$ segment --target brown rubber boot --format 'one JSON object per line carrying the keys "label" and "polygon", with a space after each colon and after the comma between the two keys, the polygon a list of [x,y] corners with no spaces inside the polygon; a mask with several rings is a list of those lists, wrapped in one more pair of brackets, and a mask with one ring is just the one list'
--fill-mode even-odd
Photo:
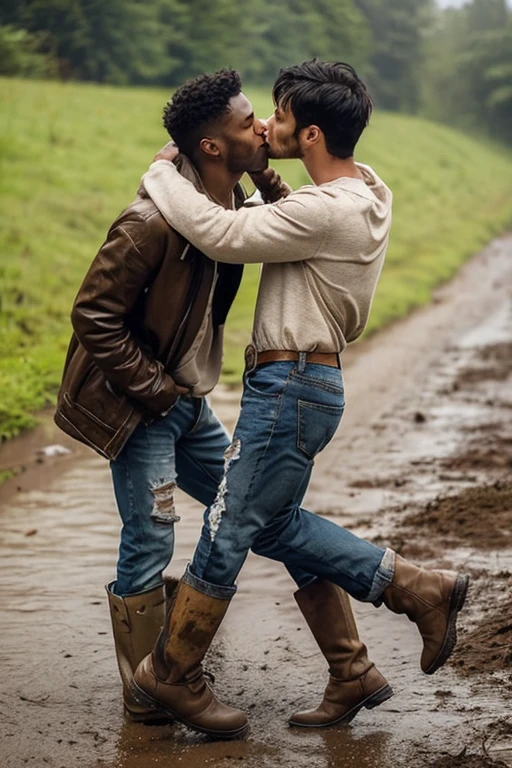
{"label": "brown rubber boot", "polygon": [[404,613],[412,621],[416,623],[423,640],[424,647],[421,657],[421,670],[427,674],[432,674],[446,662],[455,647],[457,637],[456,626],[457,614],[463,607],[468,589],[469,577],[450,571],[421,569],[397,555],[393,579],[382,595],[383,602],[394,613]]}
{"label": "brown rubber boot", "polygon": [[167,579],[164,588],[161,586],[122,598],[112,593],[112,583],[106,586],[111,617],[116,655],[123,686],[123,696],[125,711],[133,721],[150,723],[169,720],[169,716],[153,707],[142,706],[131,693],[131,682],[133,674],[139,663],[153,648],[164,624],[166,600],[171,600],[178,583],[177,579]]}
{"label": "brown rubber boot", "polygon": [[322,727],[349,723],[363,707],[372,709],[391,697],[393,692],[387,681],[368,658],[366,646],[360,641],[348,595],[337,586],[328,581],[319,579],[295,593],[294,597],[314,637],[329,665],[330,678],[321,703],[316,709],[295,713],[289,720],[290,725],[306,727]]}
{"label": "brown rubber boot", "polygon": [[153,653],[144,658],[135,672],[132,684],[132,692],[141,704],[157,708],[196,731],[221,738],[234,738],[242,734],[247,728],[247,718],[243,712],[225,705],[216,699],[204,677],[201,662],[229,606],[229,599],[217,599],[198,591],[182,580],[178,586],[174,606],[167,620]]}

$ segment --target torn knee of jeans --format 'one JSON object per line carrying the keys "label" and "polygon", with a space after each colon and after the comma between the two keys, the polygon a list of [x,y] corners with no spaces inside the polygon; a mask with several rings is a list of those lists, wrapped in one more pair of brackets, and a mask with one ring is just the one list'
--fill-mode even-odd
{"label": "torn knee of jeans", "polygon": [[151,515],[151,519],[155,522],[166,524],[172,524],[179,521],[180,517],[176,513],[174,496],[177,486],[176,481],[166,482],[162,480],[161,482],[152,484],[151,488],[154,498],[154,505]]}
{"label": "torn knee of jeans", "polygon": [[222,517],[226,509],[226,497],[228,492],[227,473],[232,463],[240,458],[241,442],[239,439],[235,439],[226,450],[224,454],[224,476],[219,486],[215,500],[210,509],[208,517],[208,521],[211,541],[214,541],[222,520]]}

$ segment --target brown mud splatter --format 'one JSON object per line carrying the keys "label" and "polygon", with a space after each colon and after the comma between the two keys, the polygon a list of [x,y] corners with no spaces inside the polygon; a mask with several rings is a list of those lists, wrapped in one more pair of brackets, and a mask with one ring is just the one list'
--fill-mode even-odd
{"label": "brown mud splatter", "polygon": [[466,450],[459,455],[448,458],[441,462],[443,469],[467,472],[482,470],[507,470],[512,472],[512,438],[501,436],[498,425],[490,425],[481,429],[479,437],[471,439]]}
{"label": "brown mud splatter", "polygon": [[475,673],[486,675],[496,672],[503,673],[504,677],[502,684],[512,691],[512,680],[509,675],[512,668],[512,600],[509,595],[512,584],[512,578],[509,577],[505,585],[496,582],[491,594],[487,595],[486,609],[483,617],[474,629],[466,632],[461,639],[453,658],[452,663],[460,673],[470,676]]}
{"label": "brown mud splatter", "polygon": [[490,723],[486,733],[483,737],[481,747],[478,754],[471,754],[468,748],[464,748],[460,753],[454,755],[446,754],[428,763],[429,768],[508,768],[511,762],[500,759],[500,754],[508,751],[508,745],[512,743],[512,722],[501,719]]}
{"label": "brown mud splatter", "polygon": [[456,756],[445,756],[430,764],[431,768],[507,768],[507,764],[501,761],[496,761],[488,757],[480,755],[468,755],[463,753]]}
{"label": "brown mud splatter", "polygon": [[510,368],[512,357],[512,343],[508,342],[487,345],[479,351],[479,354],[471,367],[463,368],[457,376],[453,383],[453,390],[464,389],[470,389],[472,385],[484,380],[505,381],[510,375]]}
{"label": "brown mud splatter", "polygon": [[446,545],[456,545],[463,543],[482,549],[499,549],[512,547],[512,482],[498,481],[493,484],[466,488],[457,495],[451,496],[439,497],[427,503],[423,509],[404,518],[402,526],[406,529],[413,529],[416,537],[422,534],[443,538]]}

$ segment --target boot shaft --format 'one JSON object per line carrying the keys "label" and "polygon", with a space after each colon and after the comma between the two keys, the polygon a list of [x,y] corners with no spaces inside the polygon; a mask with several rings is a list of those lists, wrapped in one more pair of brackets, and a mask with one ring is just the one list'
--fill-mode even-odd
{"label": "boot shaft", "polygon": [[143,592],[123,597],[115,595],[112,591],[112,584],[106,587],[111,618],[116,654],[123,683],[129,683],[132,675],[141,659],[151,651],[162,628],[165,617],[165,598],[162,586]]}
{"label": "boot shaft", "polygon": [[173,607],[168,613],[163,631],[155,650],[142,661],[135,672],[132,685],[133,695],[143,704],[161,708],[165,713],[197,731],[226,738],[233,738],[244,732],[247,725],[247,718],[243,712],[225,705],[216,698],[204,677],[201,663],[229,606],[229,599],[218,599],[202,593],[182,580],[178,584]]}
{"label": "boot shaft", "polygon": [[372,665],[368,658],[366,647],[359,638],[350,600],[346,592],[328,581],[317,579],[309,585],[297,591],[293,596],[329,666],[330,675],[340,679],[347,680],[356,678],[365,673]]}
{"label": "boot shaft", "polygon": [[161,719],[162,715],[155,710],[142,707],[134,698],[131,692],[131,684],[132,676],[139,663],[153,648],[165,622],[165,604],[170,599],[178,581],[174,579],[166,582],[163,588],[159,586],[150,590],[123,597],[114,594],[112,590],[113,584],[108,584],[106,588],[112,624],[116,657],[123,687],[123,697],[125,709],[132,719],[148,722]]}
{"label": "boot shaft", "polygon": [[421,657],[421,668],[427,674],[432,674],[446,662],[455,647],[457,636],[456,625],[457,615],[464,605],[469,581],[468,577],[451,571],[422,569],[397,556],[393,579],[382,595],[383,602],[393,613],[404,614],[416,624],[423,641],[423,651]]}
{"label": "boot shaft", "polygon": [[418,567],[397,555],[395,562],[395,570],[392,582],[383,593],[383,601],[386,606],[395,613],[403,613],[412,621],[416,623],[421,620],[422,616],[433,611],[444,614],[446,610],[446,603],[452,588],[456,574],[450,571],[436,570],[429,570]]}
{"label": "boot shaft", "polygon": [[154,653],[154,663],[159,675],[170,680],[179,680],[201,663],[221,623],[228,608],[230,600],[212,597],[203,593],[182,580],[178,584],[172,609],[168,613],[165,624]]}

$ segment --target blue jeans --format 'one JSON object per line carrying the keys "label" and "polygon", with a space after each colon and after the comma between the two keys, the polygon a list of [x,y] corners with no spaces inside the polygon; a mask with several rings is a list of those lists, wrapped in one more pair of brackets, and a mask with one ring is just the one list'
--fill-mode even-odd
{"label": "blue jeans", "polygon": [[116,499],[123,525],[121,533],[115,590],[116,594],[123,596],[155,587],[162,582],[162,572],[172,558],[174,547],[174,523],[180,520],[174,508],[174,492],[177,486],[206,506],[211,503],[223,472],[223,454],[229,444],[229,436],[205,399],[179,398],[166,416],[148,426],[141,424],[130,438],[117,459],[110,463]]}
{"label": "blue jeans", "polygon": [[215,501],[206,511],[201,536],[192,561],[185,575],[185,580],[199,590],[216,597],[228,598],[236,591],[234,583],[250,549],[259,554],[284,563],[301,587],[312,579],[311,574],[337,584],[358,600],[378,603],[382,593],[392,579],[394,568],[394,555],[357,537],[345,529],[302,508],[301,504],[316,456],[334,436],[344,410],[344,391],[341,369],[306,363],[303,358],[298,362],[274,362],[261,365],[245,373],[241,411],[232,442],[225,455],[225,471]]}
{"label": "blue jeans", "polygon": [[[174,525],[179,519],[174,506],[174,492],[177,486],[207,507],[213,503],[224,472],[224,454],[230,443],[228,434],[205,399],[180,398],[165,417],[148,426],[140,425],[132,435],[117,459],[110,464],[118,508],[123,522],[117,567],[117,579],[113,587],[116,594],[124,596],[152,588],[162,583],[162,572],[171,560],[174,547]],[[312,581],[314,577],[295,568],[295,575],[300,585]]]}

